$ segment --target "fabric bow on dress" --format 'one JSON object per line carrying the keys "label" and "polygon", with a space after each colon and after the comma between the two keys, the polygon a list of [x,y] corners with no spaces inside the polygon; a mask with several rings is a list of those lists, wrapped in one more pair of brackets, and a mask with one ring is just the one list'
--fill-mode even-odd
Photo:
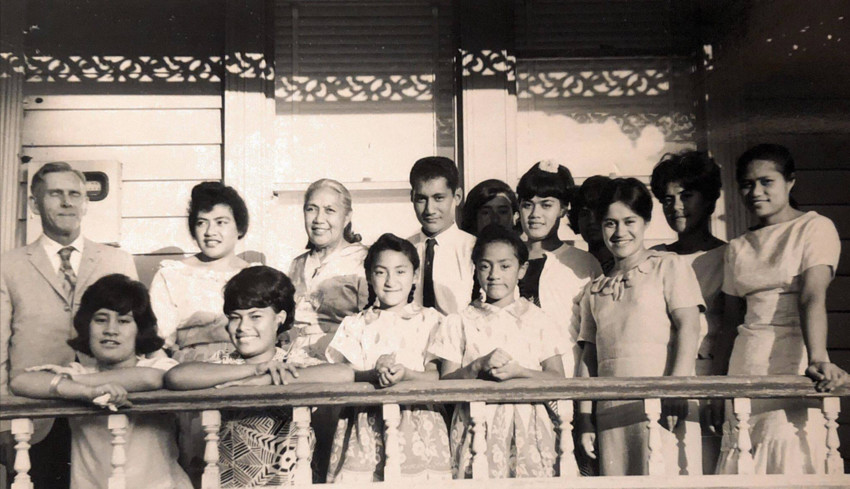
{"label": "fabric bow on dress", "polygon": [[591,286],[591,293],[602,295],[611,295],[614,301],[618,301],[624,296],[626,288],[632,287],[637,276],[638,272],[645,274],[651,270],[648,261],[651,257],[659,256],[660,253],[651,251],[636,265],[625,272],[619,271],[610,276],[601,275],[594,279]]}

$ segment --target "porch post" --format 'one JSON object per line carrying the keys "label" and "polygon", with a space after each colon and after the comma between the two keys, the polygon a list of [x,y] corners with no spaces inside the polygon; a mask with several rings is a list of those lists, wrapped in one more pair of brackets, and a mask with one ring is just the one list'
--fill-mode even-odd
{"label": "porch post", "polygon": [[21,131],[23,119],[23,84],[25,76],[25,69],[23,33],[26,7],[24,0],[4,0],[0,6],[0,32],[3,36],[0,40],[0,193],[3,197],[0,201],[0,252],[9,250],[24,243],[18,241],[19,179],[20,167]]}
{"label": "porch post", "polygon": [[747,147],[747,128],[744,98],[744,82],[747,61],[743,53],[742,40],[745,35],[741,12],[733,8],[723,16],[726,31],[715,35],[718,39],[704,47],[703,64],[705,98],[706,144],[715,160],[721,167],[723,191],[717,203],[718,214],[723,214],[722,222],[726,224],[713,229],[715,235],[725,241],[738,236],[748,229],[747,213],[738,192],[734,166],[737,158]]}
{"label": "porch post", "polygon": [[517,111],[516,88],[516,64],[513,49],[513,2],[505,0],[484,1],[460,1],[461,57],[462,72],[461,85],[463,164],[464,187],[467,191],[477,183],[490,178],[497,178],[505,181],[512,186],[516,183],[516,115]]}
{"label": "porch post", "polygon": [[[267,161],[274,157],[270,135],[274,117],[274,82],[272,37],[274,21],[272,3],[266,0],[236,0],[226,2],[225,27],[223,130],[224,138],[223,179],[225,184],[235,187],[242,195],[249,209],[251,230],[241,242],[240,252],[263,250],[263,236],[265,209],[272,199],[271,183],[264,177],[263,170],[271,167]],[[247,257],[248,261],[260,261],[261,255]]]}

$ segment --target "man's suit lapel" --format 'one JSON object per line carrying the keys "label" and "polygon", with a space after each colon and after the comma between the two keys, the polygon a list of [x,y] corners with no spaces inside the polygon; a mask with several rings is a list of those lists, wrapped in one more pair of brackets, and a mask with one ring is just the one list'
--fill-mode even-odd
{"label": "man's suit lapel", "polygon": [[59,278],[58,271],[54,269],[43,247],[38,240],[27,246],[27,252],[30,262],[34,267],[54,289],[60,297],[62,297],[66,302],[70,302],[70,298],[66,297],[61,279]]}
{"label": "man's suit lapel", "polygon": [[79,272],[77,275],[77,284],[75,290],[81,293],[88,285],[87,281],[97,267],[101,259],[101,250],[98,245],[86,238],[80,265]]}

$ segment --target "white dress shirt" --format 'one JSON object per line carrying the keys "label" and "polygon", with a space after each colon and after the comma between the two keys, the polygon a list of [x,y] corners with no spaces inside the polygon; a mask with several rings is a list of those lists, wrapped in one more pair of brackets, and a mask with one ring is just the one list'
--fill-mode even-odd
{"label": "white dress shirt", "polygon": [[450,227],[434,236],[427,236],[421,231],[408,239],[416,247],[420,260],[419,278],[414,295],[414,299],[417,304],[422,305],[423,301],[425,254],[427,239],[432,238],[436,240],[432,274],[437,309],[444,314],[456,313],[463,310],[471,301],[474,272],[474,265],[472,261],[472,251],[476,238],[470,234],[460,230],[454,222]]}
{"label": "white dress shirt", "polygon": [[71,266],[75,274],[79,274],[85,238],[81,235],[69,245],[62,245],[43,234],[39,239],[53,268],[58,274],[61,266],[61,258],[59,255],[59,251],[67,246],[70,246],[74,248],[69,258]]}

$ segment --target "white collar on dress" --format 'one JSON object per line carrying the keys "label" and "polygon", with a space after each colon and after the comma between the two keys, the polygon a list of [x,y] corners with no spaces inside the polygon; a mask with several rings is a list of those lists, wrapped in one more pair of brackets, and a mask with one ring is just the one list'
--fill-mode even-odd
{"label": "white collar on dress", "polygon": [[503,308],[489,304],[480,300],[476,300],[471,303],[473,309],[483,317],[503,313],[507,313],[519,319],[525,312],[527,312],[531,304],[526,298],[518,297],[514,302]]}
{"label": "white collar on dress", "polygon": [[414,302],[406,304],[399,312],[383,310],[376,306],[373,306],[363,312],[363,317],[366,324],[370,324],[384,314],[397,317],[404,320],[408,320],[422,313],[423,307]]}

